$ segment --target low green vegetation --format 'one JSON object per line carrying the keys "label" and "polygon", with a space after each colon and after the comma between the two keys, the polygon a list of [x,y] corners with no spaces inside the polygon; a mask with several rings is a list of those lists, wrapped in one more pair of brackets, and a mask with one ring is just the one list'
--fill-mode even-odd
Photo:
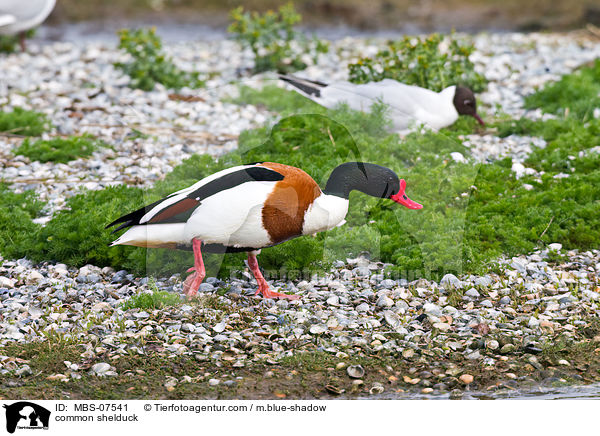
{"label": "low green vegetation", "polygon": [[19,107],[15,107],[10,111],[0,111],[0,132],[17,135],[30,136],[38,136],[49,129],[50,125],[49,121],[45,115],[41,113],[24,109]]}
{"label": "low green vegetation", "polygon": [[28,157],[32,161],[65,163],[78,158],[85,158],[91,156],[93,152],[101,147],[108,146],[104,142],[96,139],[89,135],[83,135],[81,136],[72,136],[65,138],[57,137],[52,139],[31,141],[29,138],[25,139],[21,145],[15,149],[14,153]]}
{"label": "low green vegetation", "polygon": [[[347,161],[367,161],[390,167],[407,182],[407,195],[425,206],[421,211],[409,210],[384,199],[376,199],[357,192],[352,193],[346,225],[311,237],[301,237],[262,251],[259,261],[267,276],[293,278],[321,271],[333,260],[355,256],[364,251],[371,253],[371,257],[393,265],[390,271],[394,276],[410,278],[427,277],[438,278],[445,273],[482,273],[494,265],[498,256],[523,254],[551,242],[560,242],[567,248],[587,249],[597,247],[600,240],[600,159],[600,119],[583,123],[571,117],[541,122],[523,120],[498,122],[496,126],[503,136],[515,133],[543,136],[549,145],[535,150],[524,165],[545,174],[516,178],[509,158],[485,165],[475,163],[459,137],[467,127],[413,133],[402,139],[388,132],[385,105],[376,106],[371,113],[354,112],[343,106],[329,111],[294,93],[274,87],[256,91],[243,87],[237,102],[250,103],[262,102],[268,109],[294,115],[281,119],[272,129],[266,127],[243,132],[239,139],[239,149],[215,160],[209,156],[196,155],[185,161],[149,190],[120,186],[98,191],[86,191],[68,200],[67,208],[58,213],[46,226],[28,230],[27,241],[12,250],[11,256],[27,256],[37,261],[54,260],[76,265],[111,265],[145,275],[164,275],[183,271],[192,264],[191,252],[107,246],[115,237],[104,226],[121,215],[165,196],[219,170],[246,162],[273,161],[300,167],[306,171],[323,187],[334,166]],[[243,267],[245,254],[204,256],[209,275],[236,276]],[[467,162],[456,161],[449,155],[454,152],[462,153]]]}
{"label": "low green vegetation", "polygon": [[326,109],[320,105],[296,92],[287,91],[275,85],[267,85],[260,89],[256,89],[242,84],[239,88],[239,96],[232,100],[238,104],[247,104],[267,108],[284,116],[300,113],[326,113]]}
{"label": "low green vegetation", "polygon": [[[459,84],[470,87],[474,92],[482,91],[485,87],[487,82],[484,76],[474,71],[474,64],[468,59],[474,50],[474,46],[466,42],[461,42],[453,35],[446,36],[439,34],[432,34],[423,38],[409,36],[397,41],[389,41],[386,48],[378,52],[375,56],[362,58],[355,63],[349,65],[349,80],[354,83],[364,83],[389,79],[393,79],[406,84],[419,86],[439,92],[446,87]],[[447,48],[441,48],[444,42],[448,43]]]}
{"label": "low green vegetation", "polygon": [[[16,50],[19,44],[19,35],[0,35],[0,53],[4,53],[9,54],[16,52]],[[25,38],[32,38],[35,34],[35,29],[30,29],[25,32]]]}
{"label": "low green vegetation", "polygon": [[39,226],[31,221],[37,217],[43,207],[43,203],[37,201],[34,191],[28,191],[18,194],[11,191],[6,183],[0,183],[0,221],[2,224],[0,227],[0,254],[6,258],[16,258],[22,256],[24,252],[23,246],[30,242],[32,234],[36,232]]}
{"label": "low green vegetation", "polygon": [[18,45],[18,37],[13,35],[0,35],[0,53],[10,54],[15,52]]}
{"label": "low green vegetation", "polygon": [[544,112],[559,115],[576,118],[578,120],[588,120],[594,117],[594,109],[600,108],[600,59],[596,59],[591,65],[581,68],[573,74],[563,76],[560,80],[545,87],[541,90],[529,96],[525,100],[525,106],[529,109],[541,108]]}
{"label": "low green vegetation", "polygon": [[315,37],[310,38],[296,30],[294,26],[301,21],[301,15],[296,12],[292,3],[289,3],[280,7],[277,12],[270,10],[263,14],[256,12],[245,12],[243,6],[233,9],[230,13],[231,23],[228,30],[243,47],[251,49],[255,57],[254,71],[258,73],[271,70],[281,72],[291,72],[304,69],[308,66],[303,59],[303,55],[309,55],[316,64],[319,53],[327,53],[328,45]]}
{"label": "low green vegetation", "polygon": [[199,73],[181,71],[162,50],[162,41],[156,34],[155,27],[150,29],[120,30],[118,34],[120,39],[119,47],[131,56],[131,61],[126,63],[115,63],[115,67],[120,69],[131,78],[130,86],[146,91],[151,91],[159,83],[170,89],[179,89],[184,87],[197,88],[205,85],[199,77]]}

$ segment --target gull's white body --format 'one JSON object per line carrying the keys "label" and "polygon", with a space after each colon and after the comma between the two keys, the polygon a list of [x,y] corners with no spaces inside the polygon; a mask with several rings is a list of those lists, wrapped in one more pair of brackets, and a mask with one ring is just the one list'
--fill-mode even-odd
{"label": "gull's white body", "polygon": [[16,34],[20,32],[28,30],[37,26],[43,22],[53,10],[56,0],[0,0],[0,34],[9,35]]}
{"label": "gull's white body", "polygon": [[389,113],[394,131],[401,131],[416,125],[423,125],[435,130],[451,125],[458,119],[459,115],[453,102],[457,86],[450,86],[438,93],[424,88],[404,84],[391,79],[385,79],[381,81],[362,84],[355,84],[348,82],[337,82],[331,83],[319,89],[319,96],[308,94],[296,88],[296,90],[324,107],[331,108],[343,103],[347,104],[351,109],[368,112],[373,104],[381,102],[389,107]]}

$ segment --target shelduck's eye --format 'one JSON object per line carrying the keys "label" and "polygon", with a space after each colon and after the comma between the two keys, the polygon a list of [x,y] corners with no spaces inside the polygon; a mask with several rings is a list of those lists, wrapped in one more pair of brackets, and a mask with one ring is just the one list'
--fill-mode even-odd
{"label": "shelduck's eye", "polygon": [[472,102],[470,99],[466,99],[468,100],[464,100],[464,105],[469,106],[473,103]]}

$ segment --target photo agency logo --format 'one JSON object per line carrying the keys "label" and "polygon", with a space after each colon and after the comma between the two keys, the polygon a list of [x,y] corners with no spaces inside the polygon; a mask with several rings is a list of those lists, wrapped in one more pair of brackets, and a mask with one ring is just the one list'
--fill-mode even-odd
{"label": "photo agency logo", "polygon": [[22,430],[23,429],[30,430],[41,429],[48,430],[50,417],[51,412],[45,408],[34,403],[22,401],[9,405],[4,405],[6,417],[6,428],[9,433],[14,433],[16,429]]}

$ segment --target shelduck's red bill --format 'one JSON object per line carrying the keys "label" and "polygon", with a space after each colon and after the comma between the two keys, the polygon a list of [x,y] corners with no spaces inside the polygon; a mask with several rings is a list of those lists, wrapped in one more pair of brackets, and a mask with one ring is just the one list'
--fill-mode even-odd
{"label": "shelduck's red bill", "polygon": [[473,116],[479,123],[481,126],[485,126],[485,124],[483,120],[481,118],[477,113],[474,113]]}
{"label": "shelduck's red bill", "polygon": [[406,183],[405,179],[400,179],[400,189],[398,193],[391,196],[390,197],[393,201],[406,207],[410,209],[422,209],[423,207],[422,205],[412,200],[405,195]]}

